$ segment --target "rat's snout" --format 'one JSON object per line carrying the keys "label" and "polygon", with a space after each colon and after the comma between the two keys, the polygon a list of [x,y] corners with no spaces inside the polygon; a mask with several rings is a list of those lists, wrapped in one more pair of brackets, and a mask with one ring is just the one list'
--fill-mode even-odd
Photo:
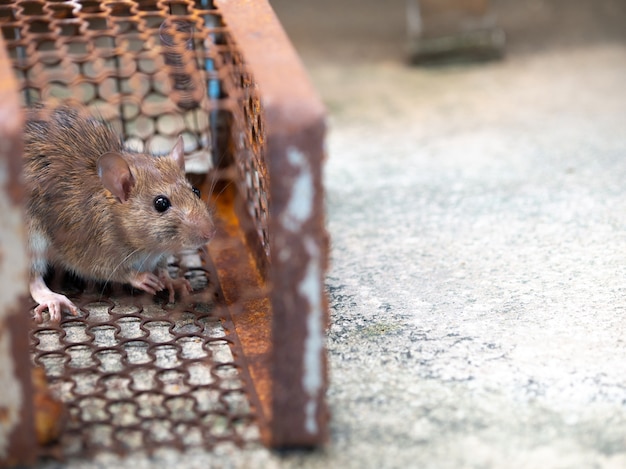
{"label": "rat's snout", "polygon": [[182,221],[185,227],[186,239],[186,244],[195,247],[199,247],[206,244],[212,239],[213,239],[216,233],[215,225],[209,211],[203,208],[202,210],[190,209],[184,217],[183,215]]}
{"label": "rat's snout", "polygon": [[215,235],[215,228],[212,224],[210,227],[205,229],[201,234],[202,237],[205,242],[210,242],[208,241],[212,240]]}
{"label": "rat's snout", "polygon": [[196,223],[196,227],[198,236],[202,239],[203,244],[209,242],[215,235],[215,227],[213,221],[209,218],[203,219]]}

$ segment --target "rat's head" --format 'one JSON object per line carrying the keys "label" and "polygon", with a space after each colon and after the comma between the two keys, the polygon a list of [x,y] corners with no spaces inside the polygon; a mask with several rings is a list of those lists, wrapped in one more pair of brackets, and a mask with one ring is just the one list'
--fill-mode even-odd
{"label": "rat's head", "polygon": [[154,252],[172,253],[187,248],[197,248],[207,243],[214,235],[214,225],[206,204],[200,199],[198,191],[192,187],[185,177],[183,141],[180,137],[169,155],[158,157],[143,154],[110,152],[102,155],[97,162],[98,174],[104,187],[112,194],[111,203],[118,214],[127,239],[133,247]]}

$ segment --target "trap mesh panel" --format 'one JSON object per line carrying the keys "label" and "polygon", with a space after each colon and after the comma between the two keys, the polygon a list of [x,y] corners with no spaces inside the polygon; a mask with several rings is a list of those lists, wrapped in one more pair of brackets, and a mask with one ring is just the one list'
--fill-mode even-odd
{"label": "trap mesh panel", "polygon": [[111,123],[125,136],[127,144],[134,149],[162,153],[170,149],[178,136],[182,134],[190,161],[206,168],[211,133],[208,110],[228,106],[224,88],[231,87],[231,95],[239,95],[232,87],[242,88],[232,80],[238,72],[232,61],[232,43],[222,25],[221,19],[209,2],[171,1],[95,1],[67,2],[18,0],[3,3],[0,7],[0,23],[16,73],[22,84],[22,100],[26,106],[38,101],[69,100],[84,105]]}
{"label": "trap mesh panel", "polygon": [[212,194],[218,233],[207,249],[173,258],[172,269],[191,278],[197,288],[188,300],[175,305],[132,292],[90,286],[85,292],[69,290],[81,307],[81,318],[66,317],[59,326],[45,323],[32,331],[33,362],[45,368],[53,391],[66,402],[69,422],[60,440],[60,451],[78,455],[102,449],[121,452],[160,445],[209,447],[226,439],[242,445],[260,439],[274,446],[312,446],[326,439],[324,329],[328,316],[322,285],[327,253],[321,182],[325,114],[269,5],[265,1],[151,0],[103,1],[3,0],[0,4],[0,27],[18,84],[22,106],[60,101],[73,103],[110,122],[123,136],[129,149],[158,153],[168,152],[180,134],[184,139],[187,168],[198,185]]}
{"label": "trap mesh panel", "polygon": [[145,297],[119,291],[101,295],[83,295],[79,303],[82,315],[65,319],[59,324],[42,324],[31,333],[35,364],[44,368],[54,395],[66,404],[66,425],[59,442],[64,456],[89,455],[101,449],[123,453],[166,446],[182,449],[199,446],[209,448],[227,440],[242,446],[259,440],[259,429],[246,384],[247,374],[243,358],[237,355],[238,343],[229,319],[215,312],[214,289],[197,286],[192,303],[166,305]]}

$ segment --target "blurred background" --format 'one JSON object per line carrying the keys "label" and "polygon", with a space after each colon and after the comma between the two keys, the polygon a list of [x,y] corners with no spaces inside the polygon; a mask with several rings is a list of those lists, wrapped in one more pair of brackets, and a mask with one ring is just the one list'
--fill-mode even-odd
{"label": "blurred background", "polygon": [[[409,57],[410,28],[412,5],[416,0],[388,0],[383,2],[374,0],[271,0],[272,5],[293,42],[306,62],[312,64],[319,62],[408,61]],[[538,50],[577,46],[609,41],[621,41],[626,39],[626,2],[618,0],[473,0],[421,0],[421,12],[435,17],[455,10],[459,12],[459,32],[462,28],[463,19],[485,15],[493,18],[494,23],[506,32],[506,53],[525,53]]]}

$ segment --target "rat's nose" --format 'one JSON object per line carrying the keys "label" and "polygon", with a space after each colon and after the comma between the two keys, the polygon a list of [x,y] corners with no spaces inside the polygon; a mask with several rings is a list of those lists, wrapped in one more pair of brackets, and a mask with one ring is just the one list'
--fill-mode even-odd
{"label": "rat's nose", "polygon": [[202,238],[206,241],[204,242],[209,242],[215,235],[216,230],[214,229],[216,228],[212,227],[211,228],[207,230],[202,232]]}
{"label": "rat's nose", "polygon": [[211,220],[204,220],[201,222],[196,224],[198,231],[199,236],[201,237],[204,242],[209,242],[215,235],[216,230],[214,225]]}

